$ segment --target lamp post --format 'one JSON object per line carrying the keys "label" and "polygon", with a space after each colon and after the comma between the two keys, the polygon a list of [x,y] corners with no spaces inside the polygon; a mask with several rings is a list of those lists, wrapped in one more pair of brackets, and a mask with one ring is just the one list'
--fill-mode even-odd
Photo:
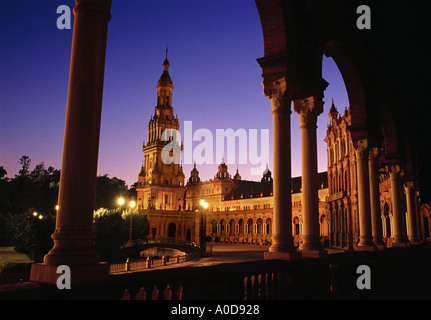
{"label": "lamp post", "polygon": [[132,211],[136,204],[135,201],[131,201],[129,202],[130,210],[130,221],[129,238],[129,243],[133,242],[132,241]]}
{"label": "lamp post", "polygon": [[201,208],[202,206],[201,215],[201,226],[200,239],[201,253],[201,257],[205,255],[206,251],[206,229],[206,225],[204,226],[205,219],[204,218],[204,210],[208,208],[208,204],[205,200],[201,199],[200,202]]}

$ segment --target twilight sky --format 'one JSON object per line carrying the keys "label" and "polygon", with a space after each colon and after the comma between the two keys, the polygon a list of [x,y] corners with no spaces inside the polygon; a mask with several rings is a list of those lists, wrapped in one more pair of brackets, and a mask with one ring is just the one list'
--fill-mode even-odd
{"label": "twilight sky", "polygon": [[[136,182],[143,158],[142,143],[147,140],[147,126],[156,104],[157,91],[156,84],[161,74],[166,45],[169,47],[170,74],[175,87],[173,91],[173,108],[180,121],[180,133],[183,134],[184,121],[192,121],[193,131],[204,128],[212,132],[214,139],[214,163],[198,165],[202,181],[213,178],[220,160],[215,158],[216,129],[258,129],[258,140],[262,129],[269,129],[269,167],[272,171],[272,119],[270,101],[263,95],[261,69],[256,60],[263,56],[263,36],[256,6],[253,0],[131,0],[125,1],[113,0],[111,12],[112,18],[109,23],[99,153],[98,174],[123,179],[129,186]],[[75,1],[67,0],[28,1],[0,0],[0,165],[6,169],[10,178],[17,174],[20,167],[18,160],[24,154],[32,159],[31,170],[40,162],[60,170],[65,119],[72,30],[59,30],[56,26],[58,5],[67,5],[72,9]],[[340,74],[332,59],[323,57],[323,78],[330,83],[325,92],[324,113],[319,117],[317,130],[319,171],[326,171],[326,145],[323,141],[329,121],[327,116],[332,98],[341,113],[348,104],[346,90]],[[297,113],[292,112],[292,176],[301,176],[300,135]],[[260,180],[261,175],[250,175],[250,165],[238,164],[242,179]],[[187,180],[193,164],[184,164],[184,171]],[[233,175],[238,165],[228,163],[229,171]],[[193,147],[201,143],[193,142]]]}

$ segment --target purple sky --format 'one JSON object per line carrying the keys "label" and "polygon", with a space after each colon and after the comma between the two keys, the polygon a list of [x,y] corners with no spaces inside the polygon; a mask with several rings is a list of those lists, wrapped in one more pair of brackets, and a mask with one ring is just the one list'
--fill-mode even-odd
{"label": "purple sky", "polygon": [[[173,100],[174,113],[179,115],[181,134],[185,121],[193,121],[193,131],[202,128],[210,129],[214,136],[216,129],[270,129],[270,157],[269,166],[272,171],[272,120],[270,101],[263,95],[261,69],[256,60],[263,56],[263,37],[258,13],[254,2],[249,0],[168,0],[122,1],[114,0],[111,12],[113,18],[109,21],[98,169],[99,173],[123,179],[129,186],[135,182],[143,159],[142,142],[147,140],[147,127],[150,116],[154,114],[157,93],[156,84],[161,74],[166,45],[169,47],[170,74],[174,83]],[[1,0],[0,6],[0,163],[12,179],[19,169],[18,159],[25,154],[32,159],[31,170],[42,161],[60,170],[62,153],[72,30],[59,30],[56,26],[57,15],[56,10],[59,5],[67,5],[72,9],[75,1],[67,0],[27,1]],[[348,104],[345,87],[340,74],[332,59],[323,57],[323,77],[330,83],[325,92],[324,113],[319,117],[317,134],[319,171],[326,171],[326,145],[323,141],[329,121],[327,114],[333,97],[340,113]],[[292,176],[301,176],[300,139],[297,114],[292,112]],[[197,166],[202,180],[206,180],[214,177],[219,160],[214,158],[214,164]],[[239,171],[244,179],[260,180],[261,175],[250,175],[248,165],[239,165]],[[193,165],[184,165],[187,180]],[[229,165],[229,171],[234,175],[237,165]]]}

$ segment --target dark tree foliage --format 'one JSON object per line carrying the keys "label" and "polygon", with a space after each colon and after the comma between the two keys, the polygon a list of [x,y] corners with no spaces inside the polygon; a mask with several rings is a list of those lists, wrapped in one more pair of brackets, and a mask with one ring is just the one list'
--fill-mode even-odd
{"label": "dark tree foliage", "polygon": [[[116,210],[107,210],[102,213],[95,216],[94,223],[94,230],[96,235],[95,242],[95,248],[102,261],[114,261],[120,247],[128,241],[130,236],[130,210],[114,209]],[[149,224],[147,216],[138,214],[138,212],[132,212],[132,240],[142,239],[146,239],[149,233]]]}
{"label": "dark tree foliage", "polygon": [[117,177],[109,178],[107,174],[102,176],[98,176],[96,180],[96,195],[95,208],[105,208],[110,210],[114,209],[118,207],[117,200],[119,197],[128,198],[128,191],[127,186],[124,180],[118,179]]}
{"label": "dark tree foliage", "polygon": [[[8,178],[6,169],[0,165],[0,245],[14,245],[17,252],[26,254],[34,261],[41,262],[44,255],[54,246],[51,236],[54,231],[56,212],[55,208],[57,204],[60,179],[60,171],[50,166],[46,168],[43,162],[38,164],[30,171],[31,158],[27,156],[22,156],[19,161],[21,168],[15,178]],[[127,241],[129,236],[129,224],[126,220],[127,216],[121,217],[117,202],[118,197],[123,197],[127,202],[136,198],[136,191],[135,187],[128,189],[125,181],[115,177],[110,179],[107,174],[96,178],[96,190],[95,209],[103,208],[108,209],[110,214],[103,218],[95,217],[95,227],[96,235],[95,246],[100,256],[107,259],[112,257],[112,252]],[[136,237],[145,237],[149,227],[140,221],[146,218],[137,217],[132,221],[136,228],[133,232]],[[37,212],[37,217],[33,216],[33,212]],[[43,219],[38,219],[40,214]],[[140,233],[141,229],[146,231]]]}
{"label": "dark tree foliage", "polygon": [[35,262],[43,262],[43,258],[53,246],[53,240],[51,239],[51,235],[54,231],[55,225],[55,219],[54,215],[46,216],[41,215],[42,219],[37,216],[33,216],[30,212],[13,216],[12,223],[14,234],[13,243],[17,252],[26,254],[31,259]]}

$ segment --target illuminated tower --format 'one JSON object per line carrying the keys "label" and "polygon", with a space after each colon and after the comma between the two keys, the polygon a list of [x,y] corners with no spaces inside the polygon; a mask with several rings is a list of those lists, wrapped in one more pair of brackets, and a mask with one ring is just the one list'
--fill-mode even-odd
{"label": "illuminated tower", "polygon": [[179,160],[182,147],[179,143],[167,153],[171,159],[178,154],[177,160],[170,163],[163,159],[162,151],[167,144],[175,140],[175,136],[163,134],[166,129],[173,129],[174,133],[179,131],[179,122],[177,116],[174,117],[172,105],[172,90],[174,87],[169,72],[169,62],[167,56],[168,51],[166,48],[166,57],[163,63],[163,72],[156,86],[158,90],[157,99],[157,103],[154,114],[151,118],[148,125],[148,136],[147,143],[143,142],[144,162],[138,176],[137,199],[139,209],[175,210],[179,210],[183,209],[184,195],[184,181],[185,177]]}

